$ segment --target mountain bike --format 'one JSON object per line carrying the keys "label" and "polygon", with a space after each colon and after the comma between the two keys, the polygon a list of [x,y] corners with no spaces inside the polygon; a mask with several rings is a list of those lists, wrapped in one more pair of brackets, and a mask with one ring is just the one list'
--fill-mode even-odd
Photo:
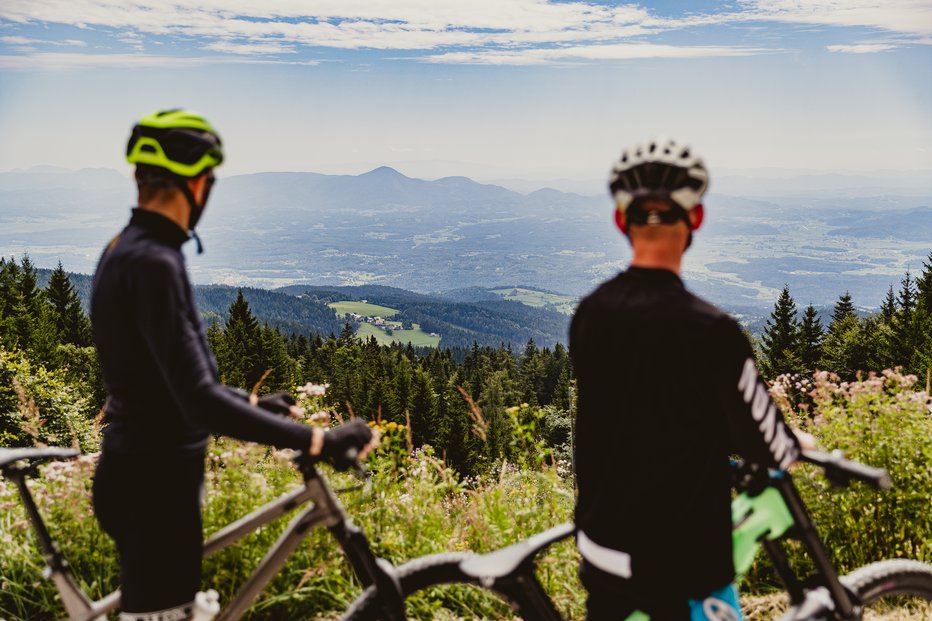
{"label": "mountain bike", "polygon": [[[303,477],[303,485],[282,495],[214,533],[204,542],[204,557],[228,547],[257,529],[309,503],[310,505],[294,517],[235,596],[219,613],[216,621],[232,621],[239,619],[313,528],[325,526],[341,546],[363,587],[373,587],[367,598],[381,611],[382,619],[404,620],[404,606],[395,570],[388,562],[375,556],[364,533],[352,523],[337,495],[343,490],[333,490],[311,460],[304,453],[297,453],[294,460]],[[115,591],[96,601],[92,600],[81,590],[57,544],[53,540],[26,484],[27,477],[35,472],[35,467],[43,461],[74,458],[81,453],[75,448],[2,448],[0,452],[0,473],[15,485],[37,539],[39,549],[47,564],[44,576],[56,585],[69,620],[75,621],[105,621],[107,614],[120,608],[120,591]],[[334,466],[340,469],[359,468],[354,449],[335,460]]]}
{"label": "mountain bike", "polygon": [[[900,559],[876,561],[840,577],[788,472],[774,471],[734,461],[735,485],[738,494],[732,503],[734,562],[739,579],[748,571],[759,549],[763,546],[788,594],[790,607],[779,621],[854,621],[862,619],[865,608],[882,601],[898,601],[903,595],[932,601],[932,566],[913,560]],[[472,584],[494,592],[508,603],[519,618],[536,621],[561,621],[562,617],[544,590],[535,574],[535,559],[547,546],[575,534],[573,524],[562,524],[514,545],[485,554],[444,553],[418,558],[394,568],[402,599],[426,587],[448,583]],[[844,459],[840,454],[805,450],[801,459],[820,467],[833,485],[845,487],[857,479],[878,489],[888,489],[892,483],[886,471]],[[378,584],[367,588],[346,613],[343,621],[368,621],[384,617]],[[797,540],[812,558],[814,574],[804,579],[793,569],[781,540]],[[626,621],[648,621],[648,615],[635,611]]]}

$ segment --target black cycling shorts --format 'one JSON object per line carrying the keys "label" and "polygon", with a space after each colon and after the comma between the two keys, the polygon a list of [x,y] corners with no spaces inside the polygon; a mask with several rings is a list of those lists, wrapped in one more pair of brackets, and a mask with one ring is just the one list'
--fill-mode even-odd
{"label": "black cycling shorts", "polygon": [[191,603],[200,587],[203,540],[200,510],[200,500],[204,474],[204,456],[199,452],[192,454],[173,453],[169,456],[145,457],[108,453],[102,454],[94,477],[93,490],[94,511],[104,531],[114,539],[119,556],[123,611],[138,613],[156,611]]}

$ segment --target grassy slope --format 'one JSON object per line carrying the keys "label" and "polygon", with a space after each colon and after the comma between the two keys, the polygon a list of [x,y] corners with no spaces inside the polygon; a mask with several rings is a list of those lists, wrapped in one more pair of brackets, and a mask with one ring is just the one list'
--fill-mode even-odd
{"label": "grassy slope", "polygon": [[391,317],[398,313],[398,310],[383,306],[354,301],[344,301],[340,302],[334,302],[327,305],[332,308],[340,315],[355,313],[364,316],[372,316]]}
{"label": "grassy slope", "polygon": [[398,342],[404,344],[410,342],[413,346],[418,347],[424,346],[431,347],[437,347],[442,337],[438,336],[434,337],[420,330],[418,324],[414,324],[415,329],[411,330],[402,330],[393,328],[393,335],[388,335],[381,329],[371,324],[365,323],[359,325],[356,333],[359,338],[367,339],[371,336],[375,336],[376,340],[381,344],[389,344],[393,342]]}
{"label": "grassy slope", "polygon": [[520,288],[504,288],[502,289],[495,289],[491,292],[501,295],[505,300],[516,301],[534,307],[543,307],[551,304],[557,311],[569,315],[573,313],[576,303],[576,299],[571,296],[549,293],[530,289]]}

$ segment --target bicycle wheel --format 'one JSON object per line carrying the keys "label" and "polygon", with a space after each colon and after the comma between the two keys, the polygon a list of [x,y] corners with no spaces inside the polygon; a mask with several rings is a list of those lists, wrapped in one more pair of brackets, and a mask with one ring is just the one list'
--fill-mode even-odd
{"label": "bicycle wheel", "polygon": [[[451,553],[434,554],[414,559],[396,568],[404,599],[417,591],[428,587],[446,584],[463,584],[476,586],[496,595],[513,609],[518,618],[536,621],[562,621],[561,617],[546,594],[538,579],[530,572],[522,574],[512,580],[490,586],[483,585],[478,579],[463,572],[460,567],[461,562],[473,556],[469,553]],[[343,621],[377,621],[382,615],[374,586],[369,586],[343,615]]]}
{"label": "bicycle wheel", "polygon": [[932,613],[932,565],[912,560],[898,559],[878,561],[860,568],[841,578],[842,583],[856,595],[865,608],[882,608],[886,603],[890,606],[910,610],[917,608],[926,614]]}

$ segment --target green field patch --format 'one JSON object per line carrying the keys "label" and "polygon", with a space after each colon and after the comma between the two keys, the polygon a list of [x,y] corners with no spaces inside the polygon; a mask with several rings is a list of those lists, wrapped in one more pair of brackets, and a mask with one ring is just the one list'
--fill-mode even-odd
{"label": "green field patch", "polygon": [[366,341],[370,336],[374,336],[379,344],[387,345],[395,342],[405,344],[410,343],[416,347],[438,347],[442,336],[433,336],[421,330],[419,324],[413,324],[415,329],[409,330],[392,329],[392,334],[388,335],[384,329],[368,323],[362,323],[357,325],[356,336]]}
{"label": "green field patch", "polygon": [[573,313],[577,302],[576,298],[570,296],[545,292],[522,288],[500,288],[491,291],[501,296],[506,300],[519,302],[534,307],[540,307],[551,306],[559,312],[569,315]]}
{"label": "green field patch", "polygon": [[327,305],[334,309],[338,315],[342,316],[355,313],[362,316],[375,317],[389,317],[393,316],[399,312],[398,310],[383,306],[363,302],[353,301],[344,301],[340,302],[334,302]]}

